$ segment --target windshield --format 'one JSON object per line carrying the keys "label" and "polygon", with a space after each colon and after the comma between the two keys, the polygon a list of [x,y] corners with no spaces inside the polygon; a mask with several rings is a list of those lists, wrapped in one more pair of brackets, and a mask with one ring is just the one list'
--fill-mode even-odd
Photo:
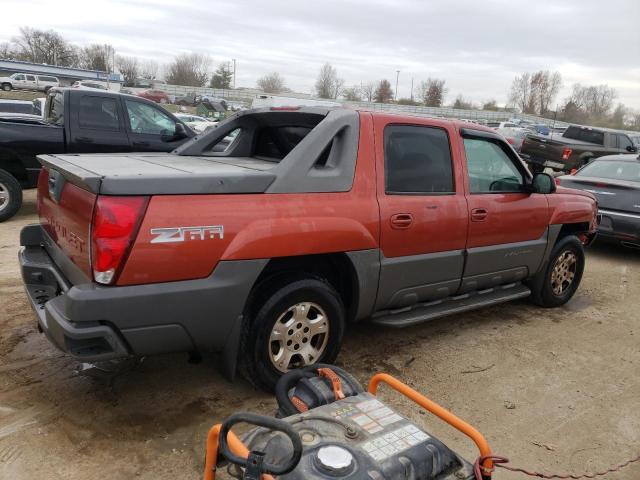
{"label": "windshield", "polygon": [[578,176],[584,176],[618,180],[623,180],[636,182],[640,182],[640,161],[596,161],[587,165],[576,174]]}

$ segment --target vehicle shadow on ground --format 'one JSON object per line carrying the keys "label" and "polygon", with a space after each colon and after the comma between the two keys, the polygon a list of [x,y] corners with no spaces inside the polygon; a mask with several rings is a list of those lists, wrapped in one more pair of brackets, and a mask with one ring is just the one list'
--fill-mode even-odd
{"label": "vehicle shadow on ground", "polygon": [[608,260],[624,263],[628,265],[640,265],[640,249],[623,246],[618,243],[597,239],[586,251],[587,257],[587,262],[590,255],[596,256]]}

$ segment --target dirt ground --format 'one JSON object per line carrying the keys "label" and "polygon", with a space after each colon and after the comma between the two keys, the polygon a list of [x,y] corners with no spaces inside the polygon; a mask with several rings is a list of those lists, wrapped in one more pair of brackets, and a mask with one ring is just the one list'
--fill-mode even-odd
{"label": "dirt ground", "polygon": [[[374,372],[390,372],[474,424],[489,440],[495,452],[510,458],[514,465],[552,472],[578,472],[599,470],[636,456],[640,451],[640,255],[635,251],[597,244],[590,249],[582,286],[568,306],[554,310],[537,309],[524,301],[463,314],[399,331],[361,324],[348,330],[339,362],[364,383]],[[209,426],[239,409],[271,414],[275,403],[271,396],[255,391],[245,381],[227,382],[218,371],[216,356],[206,357],[200,364],[188,364],[185,355],[157,356],[114,374],[86,375],[79,364],[55,349],[36,329],[34,317],[23,292],[16,258],[20,227],[36,220],[34,191],[28,191],[22,212],[11,221],[0,224],[0,478],[13,480],[50,479],[78,480],[139,478],[153,480],[200,478],[206,433]],[[380,396],[469,459],[475,458],[472,444],[438,421],[385,390]],[[608,479],[640,479],[639,462]],[[493,476],[497,479],[526,478],[500,470]]]}

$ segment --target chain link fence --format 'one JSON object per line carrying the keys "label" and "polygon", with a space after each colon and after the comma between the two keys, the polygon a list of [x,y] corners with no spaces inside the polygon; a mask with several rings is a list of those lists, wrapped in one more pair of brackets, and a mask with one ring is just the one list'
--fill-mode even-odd
{"label": "chain link fence", "polygon": [[[448,107],[431,107],[368,102],[363,101],[357,102],[345,101],[339,99],[335,101],[354,108],[375,111],[384,111],[392,113],[407,113],[421,116],[463,119],[475,121],[483,120],[490,121],[505,121],[516,118],[539,124],[544,124],[549,126],[568,127],[568,123],[540,117],[533,115],[502,111],[456,109]],[[212,97],[241,102],[247,106],[251,106],[253,99],[260,95],[266,95],[262,91],[255,89],[215,89],[207,87],[193,87],[164,84],[157,84],[156,88],[164,91],[169,95],[177,98],[189,94],[193,94]],[[310,95],[295,93],[288,93],[282,97],[292,98],[315,99]],[[269,96],[279,96],[269,94]]]}

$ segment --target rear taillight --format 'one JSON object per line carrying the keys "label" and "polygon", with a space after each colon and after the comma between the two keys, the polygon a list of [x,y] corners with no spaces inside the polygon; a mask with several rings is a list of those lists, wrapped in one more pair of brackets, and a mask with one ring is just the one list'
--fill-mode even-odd
{"label": "rear taillight", "polygon": [[136,235],[145,210],[148,203],[148,197],[141,196],[131,197],[99,196],[95,208],[92,227],[92,268],[95,281],[102,284],[110,284],[114,282],[128,254],[133,241]]}
{"label": "rear taillight", "polygon": [[562,160],[568,160],[572,153],[572,149],[568,148],[565,148],[563,151],[562,156]]}

